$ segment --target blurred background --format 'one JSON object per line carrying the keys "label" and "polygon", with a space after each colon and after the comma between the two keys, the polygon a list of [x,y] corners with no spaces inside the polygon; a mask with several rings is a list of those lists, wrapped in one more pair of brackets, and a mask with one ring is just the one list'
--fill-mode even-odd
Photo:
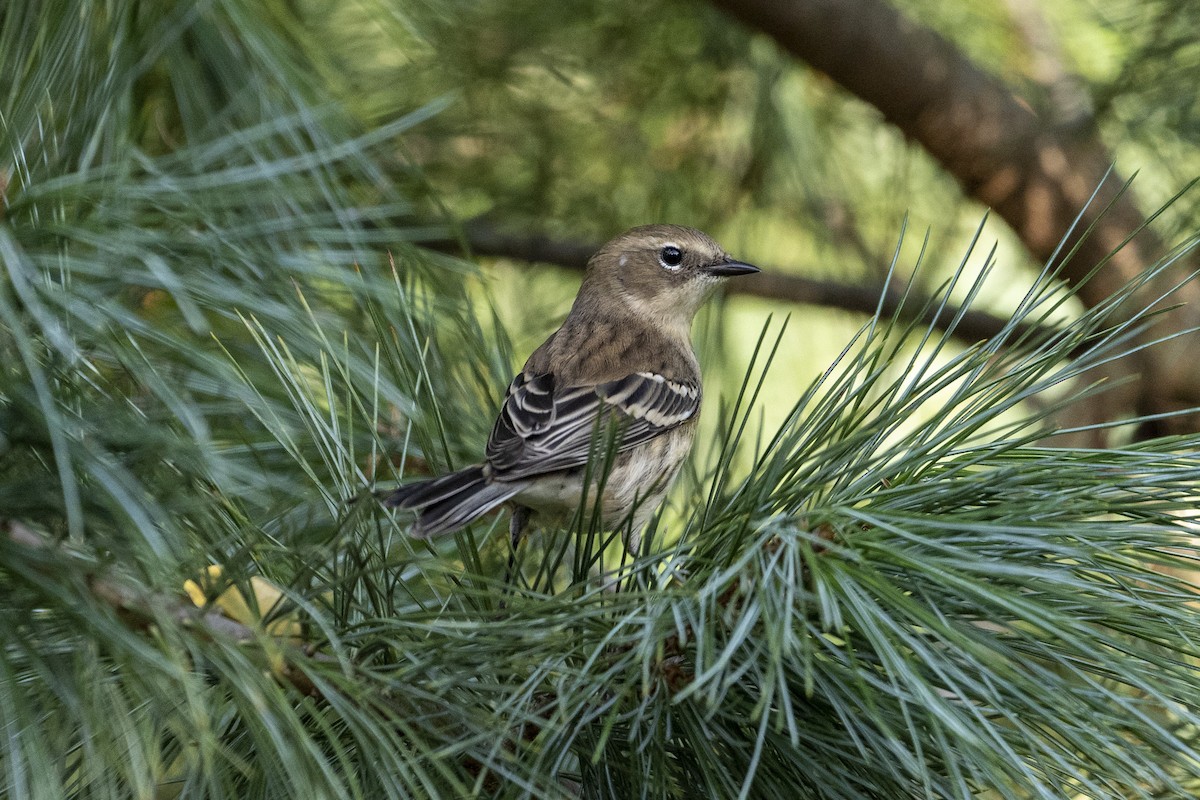
{"label": "blurred background", "polygon": [[[768,396],[793,397],[838,354],[892,276],[892,293],[906,285],[919,258],[915,292],[930,294],[959,267],[978,232],[967,273],[980,269],[993,245],[996,272],[973,305],[1004,321],[1079,214],[1088,226],[1128,176],[1137,181],[1066,273],[1077,280],[1200,173],[1200,105],[1193,87],[1200,70],[1197,9],[1186,2],[946,2],[712,3],[566,2],[549,14],[542,2],[502,3],[298,3],[294,9],[312,43],[303,49],[328,79],[328,91],[368,129],[432,101],[446,107],[406,135],[387,171],[418,199],[422,221],[446,221],[458,252],[486,265],[477,296],[494,305],[519,357],[533,349],[567,310],[579,276],[540,264],[547,260],[578,267],[591,247],[630,225],[664,220],[703,228],[734,253],[775,273],[814,281],[740,287],[766,296],[737,297],[712,309],[698,327],[711,375],[727,394],[737,383],[766,316],[791,317]],[[1070,424],[1169,411],[1200,401],[1194,377],[1143,364],[1156,396],[1112,398],[1099,408],[1077,408]],[[1190,195],[1168,209],[1120,268],[1126,279],[1196,231],[1200,207]],[[1111,293],[1112,284],[1080,293],[1085,304],[1096,305]],[[767,424],[778,422],[791,403],[768,403]],[[1087,202],[1111,165],[1116,167],[1099,199]],[[987,325],[960,336],[967,344],[986,336]],[[987,207],[998,209],[979,232]]]}

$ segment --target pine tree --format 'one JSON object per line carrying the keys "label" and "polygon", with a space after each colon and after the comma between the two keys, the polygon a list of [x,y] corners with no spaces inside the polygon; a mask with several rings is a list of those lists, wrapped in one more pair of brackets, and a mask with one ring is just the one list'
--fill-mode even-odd
{"label": "pine tree", "polygon": [[740,393],[719,410],[720,440],[704,451],[640,553],[629,554],[587,519],[534,535],[513,586],[502,585],[502,516],[435,543],[418,542],[370,497],[373,486],[463,463],[482,440],[513,359],[486,302],[468,290],[472,266],[411,243],[446,233],[415,214],[417,198],[382,167],[399,138],[439,109],[429,105],[367,129],[319,90],[318,66],[294,57],[302,31],[272,5],[230,0],[206,5],[114,1],[85,14],[54,3],[12,3],[0,9],[2,215],[0,238],[0,598],[0,793],[9,798],[324,798],[439,797],[1182,798],[1200,794],[1200,682],[1193,578],[1198,436],[1104,450],[1053,449],[1046,399],[1071,378],[1131,348],[1154,315],[1113,325],[1115,308],[1139,283],[1082,316],[1066,312],[1073,293],[1043,271],[999,336],[966,348],[955,346],[951,294],[968,310],[991,278],[992,256],[973,274],[971,252],[931,302],[915,290],[896,314],[876,313],[773,433],[751,434],[774,353],[795,343],[785,323],[764,330]]}

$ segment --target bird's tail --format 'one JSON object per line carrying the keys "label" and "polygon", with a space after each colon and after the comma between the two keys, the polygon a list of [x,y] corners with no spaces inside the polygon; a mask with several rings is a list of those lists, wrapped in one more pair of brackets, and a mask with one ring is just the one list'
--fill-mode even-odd
{"label": "bird's tail", "polygon": [[525,482],[491,482],[486,479],[481,466],[474,466],[444,476],[399,487],[384,499],[384,504],[389,507],[417,510],[418,518],[412,532],[414,536],[424,538],[456,530],[519,493],[525,486]]}

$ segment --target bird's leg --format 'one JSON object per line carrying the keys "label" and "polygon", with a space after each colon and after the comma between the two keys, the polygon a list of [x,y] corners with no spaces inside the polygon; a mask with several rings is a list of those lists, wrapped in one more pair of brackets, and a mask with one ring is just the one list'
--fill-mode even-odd
{"label": "bird's leg", "polygon": [[504,583],[506,587],[510,585],[513,578],[518,547],[523,536],[523,532],[531,512],[530,507],[519,505],[514,505],[510,520],[509,530],[510,534],[510,551],[504,577]]}

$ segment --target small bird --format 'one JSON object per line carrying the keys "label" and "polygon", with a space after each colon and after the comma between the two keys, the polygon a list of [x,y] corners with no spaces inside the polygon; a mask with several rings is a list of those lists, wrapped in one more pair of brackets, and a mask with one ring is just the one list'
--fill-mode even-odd
{"label": "small bird", "polygon": [[[510,526],[514,553],[531,513],[550,520],[568,518],[578,510],[588,480],[589,508],[599,495],[601,521],[608,530],[628,524],[630,533],[637,531],[662,500],[693,444],[701,399],[701,375],[689,333],[694,316],[715,287],[729,277],[759,272],[759,268],[731,258],[712,238],[693,228],[661,224],[636,227],[606,243],[590,260],[579,292],[565,322],[533,353],[508,388],[489,439],[484,462],[447,475],[402,486],[385,498],[385,506],[416,510],[418,516],[411,533],[422,538],[454,531],[506,501],[514,505]],[[606,473],[588,462],[595,452],[613,454]]]}

